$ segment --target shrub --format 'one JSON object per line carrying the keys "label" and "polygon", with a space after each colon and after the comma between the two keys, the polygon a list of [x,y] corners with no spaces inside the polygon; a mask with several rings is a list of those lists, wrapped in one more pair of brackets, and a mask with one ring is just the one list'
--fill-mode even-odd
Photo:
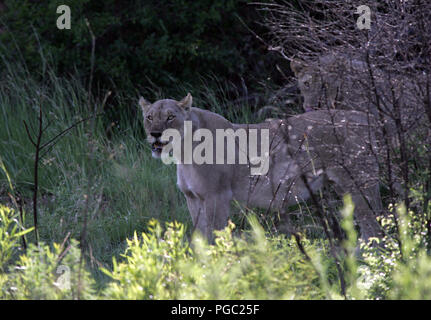
{"label": "shrub", "polygon": [[[92,287],[94,282],[85,268],[79,269],[80,252],[77,241],[72,240],[67,247],[54,243],[52,249],[49,245],[42,244],[38,247],[31,243],[24,253],[23,248],[18,244],[21,236],[33,230],[33,228],[18,232],[19,223],[16,215],[12,209],[1,205],[0,210],[0,299],[77,299],[79,290],[80,297],[87,299],[94,297]],[[17,258],[16,257],[18,253],[22,254]]]}
{"label": "shrub", "polygon": [[19,230],[20,223],[18,222],[18,218],[12,209],[9,208],[2,205],[0,205],[0,272],[5,271],[7,265],[12,258],[14,254],[14,249],[19,248],[19,244],[18,244],[20,237],[24,235],[32,230],[32,228],[26,230],[20,231]]}
{"label": "shrub", "polygon": [[93,287],[94,283],[94,279],[90,277],[88,270],[84,267],[80,271],[80,252],[77,241],[73,240],[66,249],[58,244],[53,244],[53,248],[42,243],[39,247],[31,244],[25,254],[20,256],[15,266],[10,268],[9,273],[7,273],[7,281],[3,281],[1,296],[2,299],[41,299],[45,300],[62,299],[90,299],[95,298]]}
{"label": "shrub", "polygon": [[[399,205],[393,213],[385,217],[381,217],[381,223],[385,231],[385,236],[380,242],[378,247],[363,243],[361,244],[363,261],[358,269],[358,286],[362,289],[363,297],[369,299],[431,299],[431,272],[430,265],[431,259],[427,251],[426,223],[421,219],[412,211],[407,212],[403,205]],[[396,215],[398,218],[398,224],[395,219]]]}
{"label": "shrub", "polygon": [[164,234],[159,223],[153,220],[148,233],[143,233],[140,240],[135,233],[133,240],[128,241],[128,247],[124,255],[124,262],[115,263],[112,271],[104,270],[113,280],[105,292],[107,298],[118,299],[295,299],[304,299],[321,298],[325,295],[319,287],[319,276],[311,263],[306,262],[293,243],[281,237],[266,238],[264,230],[257,224],[256,219],[251,219],[252,230],[249,234],[240,238],[234,237],[232,233],[234,226],[231,222],[224,231],[218,231],[214,245],[209,245],[201,236],[195,236],[190,247],[184,237],[184,227],[176,223],[168,223]]}

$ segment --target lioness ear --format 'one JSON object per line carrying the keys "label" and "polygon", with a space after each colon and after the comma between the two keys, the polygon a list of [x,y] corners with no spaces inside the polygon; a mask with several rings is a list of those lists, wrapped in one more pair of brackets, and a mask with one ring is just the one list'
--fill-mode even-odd
{"label": "lioness ear", "polygon": [[146,100],[141,96],[139,100],[139,104],[144,114],[148,111],[148,109],[151,104],[151,103]]}
{"label": "lioness ear", "polygon": [[190,93],[188,93],[186,97],[181,100],[178,104],[180,107],[184,108],[185,111],[190,111],[190,110],[192,106],[192,97]]}
{"label": "lioness ear", "polygon": [[296,74],[294,75],[298,75],[298,74],[304,67],[305,66],[303,61],[293,59],[290,64],[292,71]]}

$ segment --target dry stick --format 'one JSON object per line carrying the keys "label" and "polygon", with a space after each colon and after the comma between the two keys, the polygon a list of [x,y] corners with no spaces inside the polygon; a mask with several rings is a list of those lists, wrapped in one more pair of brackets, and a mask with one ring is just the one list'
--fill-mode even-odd
{"label": "dry stick", "polygon": [[38,232],[37,205],[38,183],[39,156],[40,150],[41,139],[42,137],[43,131],[42,125],[43,127],[42,108],[42,104],[40,104],[39,111],[39,128],[36,145],[36,148],[34,164],[34,186],[33,203],[34,223],[36,239],[36,244],[38,247],[39,236]]}
{"label": "dry stick", "polygon": [[43,120],[42,103],[40,103],[39,110],[39,115],[38,119],[39,125],[39,130],[38,130],[36,142],[33,140],[28,128],[27,124],[24,120],[24,125],[29,139],[35,148],[34,167],[34,183],[33,200],[32,198],[33,204],[33,218],[34,222],[35,234],[36,245],[39,246],[38,222],[37,199],[39,183],[38,177],[39,163],[41,147],[41,141],[43,133]]}
{"label": "dry stick", "polygon": [[40,159],[44,157],[56,144],[59,140],[59,139],[67,133],[72,129],[79,125],[81,123],[91,119],[94,117],[98,117],[104,113],[97,113],[99,114],[89,116],[89,117],[80,120],[76,122],[58,134],[47,142],[43,144],[44,145],[40,148],[43,149],[49,145],[49,147],[42,155],[41,153]]}
{"label": "dry stick", "polygon": [[377,87],[375,81],[375,77],[370,62],[369,51],[367,51],[365,56],[369,75],[371,82],[371,88],[375,97],[376,106],[379,112],[380,119],[378,119],[382,128],[382,132],[384,140],[386,147],[386,160],[388,168],[388,173],[387,171],[388,177],[389,187],[391,196],[391,200],[395,198],[395,194],[393,188],[392,167],[391,163],[390,146],[388,135],[388,133],[384,124],[385,123],[384,118],[384,111],[380,104],[380,95],[378,94]]}
{"label": "dry stick", "polygon": [[[28,124],[24,121],[23,121],[26,132],[28,137],[30,141],[36,149],[35,153],[34,168],[34,182],[33,205],[33,214],[35,230],[36,238],[36,245],[38,245],[39,236],[38,231],[38,219],[37,198],[39,181],[38,180],[38,175],[39,163],[42,158],[52,149],[62,136],[81,123],[97,116],[101,115],[101,113],[92,116],[81,120],[73,124],[69,127],[58,134],[47,142],[43,144],[41,143],[43,132],[48,128],[49,124],[43,129],[43,117],[42,106],[40,106],[39,115],[39,129],[36,142],[34,141],[28,128]],[[19,208],[20,214],[21,223],[23,223],[23,217],[22,202],[18,205],[17,201],[17,207]],[[41,154],[41,151],[46,147],[50,145],[47,151]],[[23,237],[23,244],[25,250],[26,248],[26,241]]]}
{"label": "dry stick", "polygon": [[64,248],[67,241],[71,234],[70,230],[66,235],[62,242],[60,246],[59,252],[60,252],[59,256],[57,258],[57,263],[59,263],[63,258],[69,250],[71,247],[71,245],[69,245],[66,249]]}
{"label": "dry stick", "polygon": [[[43,118],[42,103],[40,103],[39,109],[38,124],[39,124],[37,136],[35,142],[31,134],[26,121],[23,121],[24,126],[28,137],[30,141],[35,148],[34,167],[34,189],[32,201],[33,203],[33,216],[35,232],[36,243],[37,247],[39,243],[38,220],[38,197],[39,181],[38,177],[39,165],[40,159],[44,157],[52,148],[58,141],[62,136],[75,127],[79,124],[90,119],[100,115],[101,114],[96,114],[90,117],[80,120],[58,134],[47,142],[42,145],[42,136],[46,129],[49,127],[50,123],[43,127]],[[23,225],[23,216],[22,203],[16,205],[19,209],[21,222]],[[41,151],[50,144],[49,149],[41,155]],[[25,250],[27,246],[25,238],[23,235],[23,246]],[[107,97],[105,97],[105,103]]]}
{"label": "dry stick", "polygon": [[408,212],[410,207],[409,190],[409,175],[407,153],[406,155],[407,148],[405,139],[404,130],[401,120],[401,114],[400,107],[396,98],[393,86],[391,82],[391,90],[393,106],[395,114],[395,122],[398,138],[400,142],[400,152],[402,168],[403,177],[405,185],[404,190],[404,200],[406,208],[406,212]]}
{"label": "dry stick", "polygon": [[[390,144],[389,140],[388,133],[385,126],[384,117],[382,108],[380,104],[380,95],[378,94],[377,87],[375,80],[375,76],[371,66],[369,50],[367,50],[365,55],[368,72],[371,82],[372,90],[376,100],[376,105],[379,112],[380,122],[382,129],[383,136],[386,147],[386,162],[388,170],[387,173],[388,174],[389,186],[392,200],[396,198],[395,197],[393,187],[392,168],[390,150]],[[396,235],[395,240],[398,244],[400,252],[401,260],[403,257],[402,247],[400,238]],[[399,234],[399,225],[398,218],[395,213],[393,216],[396,230],[396,234]]]}
{"label": "dry stick", "polygon": [[[301,172],[300,176],[309,193],[313,203],[317,209],[317,214],[323,228],[325,234],[328,239],[330,246],[331,255],[332,255],[335,261],[337,270],[339,276],[341,289],[343,295],[347,300],[346,291],[346,286],[343,272],[341,268],[340,263],[337,257],[333,240],[328,229],[328,223],[323,214],[323,210],[316,198],[312,189],[309,184],[307,179],[302,169],[301,168]],[[294,236],[299,249],[303,253],[307,260],[310,260],[309,256],[306,253],[304,249],[300,240],[299,234],[295,233],[294,232]],[[300,142],[300,147],[305,142],[306,137]],[[291,158],[293,156],[290,154]]]}
{"label": "dry stick", "polygon": [[[340,150],[342,150],[342,146],[338,136],[336,132],[336,125],[334,119],[335,114],[331,112],[331,107],[335,110],[335,102],[337,101],[339,90],[338,90],[335,98],[331,105],[325,102],[325,104],[331,118],[331,124],[335,138],[336,138],[338,146],[340,147]],[[332,231],[334,233],[334,237],[340,242],[343,237],[343,232],[339,223],[336,217],[334,212],[327,218],[330,218],[332,222],[332,229],[328,222],[328,226]],[[319,72],[321,78],[322,86],[321,90],[323,93],[324,101],[329,101],[326,85],[325,87],[322,72]],[[323,213],[327,212],[322,205],[322,211]],[[342,152],[342,158],[344,161],[344,152]],[[321,192],[321,197],[323,201],[323,195]],[[319,104],[321,104],[320,100],[323,100],[320,97]],[[304,140],[308,140],[306,135]],[[326,165],[323,170],[326,171]],[[307,148],[308,153],[308,147]]]}
{"label": "dry stick", "polygon": [[[18,208],[19,214],[19,218],[20,226],[24,232],[25,229],[24,224],[24,220],[23,203],[22,199],[18,194],[18,199],[15,198],[14,192],[12,189],[10,194],[8,191],[8,195],[16,208]],[[21,237],[22,239],[22,243],[24,251],[24,253],[27,249],[27,246],[25,234],[24,233]]]}
{"label": "dry stick", "polygon": [[328,225],[323,213],[322,209],[313,192],[304,173],[301,173],[301,178],[309,193],[313,203],[317,208],[316,212],[324,230],[324,232],[329,241],[331,254],[334,258],[339,278],[342,294],[347,300],[346,291],[346,286],[343,272],[341,268],[340,263],[337,257],[333,240],[328,229]]}
{"label": "dry stick", "polygon": [[23,123],[28,137],[30,141],[33,145],[35,147],[36,147],[36,143],[34,142],[32,137],[30,133],[26,122],[25,121],[24,119],[23,122]]}
{"label": "dry stick", "polygon": [[91,57],[91,59],[90,64],[91,62],[90,77],[88,87],[88,106],[90,109],[91,101],[91,94],[92,88],[93,76],[95,60],[95,52],[96,38],[92,30],[88,19],[86,18],[85,17],[85,21],[90,33],[92,42]]}
{"label": "dry stick", "polygon": [[[313,203],[316,207],[318,217],[324,230],[324,232],[329,241],[331,253],[335,261],[337,270],[339,276],[341,289],[343,295],[347,300],[345,285],[344,275],[335,251],[335,247],[330,232],[329,228],[329,223],[326,218],[324,213],[325,211],[316,198],[312,189],[309,184],[307,179],[303,171],[301,171],[301,178],[307,189],[309,193]],[[335,125],[332,113],[330,113],[331,116],[332,126],[334,129],[334,133],[338,141],[338,137],[335,133]],[[308,138],[304,135],[304,141]],[[338,142],[341,149],[341,146],[339,140]]]}

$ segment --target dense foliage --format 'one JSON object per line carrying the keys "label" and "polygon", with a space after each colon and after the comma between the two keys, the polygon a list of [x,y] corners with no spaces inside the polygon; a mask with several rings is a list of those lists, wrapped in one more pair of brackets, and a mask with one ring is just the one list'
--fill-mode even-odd
{"label": "dense foliage", "polygon": [[[249,0],[214,0],[195,1],[171,0],[162,2],[153,0],[133,0],[121,1],[117,0],[97,1],[82,0],[74,1],[53,0],[45,1],[21,1],[5,0],[0,22],[2,25],[0,34],[1,52],[7,55],[13,54],[15,58],[24,60],[30,72],[40,71],[39,66],[54,68],[63,75],[74,73],[76,68],[81,76],[89,78],[92,41],[85,19],[89,21],[90,27],[96,38],[95,64],[95,81],[104,87],[134,90],[149,86],[154,86],[167,88],[178,83],[200,83],[202,77],[214,75],[221,79],[239,82],[238,75],[247,74],[248,79],[257,74],[262,76],[264,72],[264,60],[261,59],[266,50],[247,28],[259,28],[257,10]],[[59,30],[56,26],[56,19],[61,15],[56,13],[57,7],[64,4],[71,7],[71,30]]]}

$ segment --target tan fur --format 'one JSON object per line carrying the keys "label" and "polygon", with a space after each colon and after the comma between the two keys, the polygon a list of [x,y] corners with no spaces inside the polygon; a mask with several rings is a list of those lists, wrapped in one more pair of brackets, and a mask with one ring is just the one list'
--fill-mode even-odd
{"label": "tan fur", "polygon": [[[361,236],[365,239],[380,235],[380,228],[374,216],[382,211],[378,182],[378,167],[373,152],[375,148],[372,131],[366,115],[360,112],[340,110],[310,112],[283,120],[273,120],[258,124],[233,124],[218,114],[191,106],[193,98],[189,95],[180,102],[168,99],[156,101],[153,105],[141,98],[140,103],[143,112],[145,128],[149,142],[153,144],[157,140],[152,134],[172,127],[181,131],[185,120],[193,121],[193,130],[200,128],[207,128],[215,135],[215,129],[239,128],[270,129],[269,172],[264,176],[250,176],[250,165],[230,164],[177,164],[177,184],[185,196],[194,226],[205,236],[211,239],[213,230],[225,227],[229,218],[231,201],[236,200],[245,206],[284,211],[289,206],[310,198],[308,186],[314,193],[322,187],[325,181],[333,182],[339,194],[351,193],[356,206],[355,217],[361,229]],[[169,115],[175,115],[174,119],[168,120]]]}
{"label": "tan fur", "polygon": [[396,132],[394,119],[398,116],[394,108],[393,102],[397,101],[402,123],[405,128],[415,126],[425,112],[420,107],[421,101],[414,83],[405,74],[387,74],[373,65],[372,69],[373,79],[375,86],[375,90],[372,84],[368,65],[362,60],[335,53],[329,53],[313,61],[291,60],[291,68],[297,79],[299,88],[304,101],[302,106],[306,112],[321,109],[337,109],[356,110],[369,113],[384,124],[389,135],[393,137],[396,145]]}
{"label": "tan fur", "polygon": [[[291,60],[291,69],[293,70],[298,81],[298,86],[304,99],[303,106],[304,110],[308,111],[331,108],[352,110],[369,111],[376,116],[376,109],[363,94],[362,87],[357,81],[358,77],[366,77],[368,72],[366,64],[358,60],[350,59],[341,55],[329,54],[319,58],[317,61],[307,62],[300,60]],[[351,77],[354,73],[355,77]]]}

